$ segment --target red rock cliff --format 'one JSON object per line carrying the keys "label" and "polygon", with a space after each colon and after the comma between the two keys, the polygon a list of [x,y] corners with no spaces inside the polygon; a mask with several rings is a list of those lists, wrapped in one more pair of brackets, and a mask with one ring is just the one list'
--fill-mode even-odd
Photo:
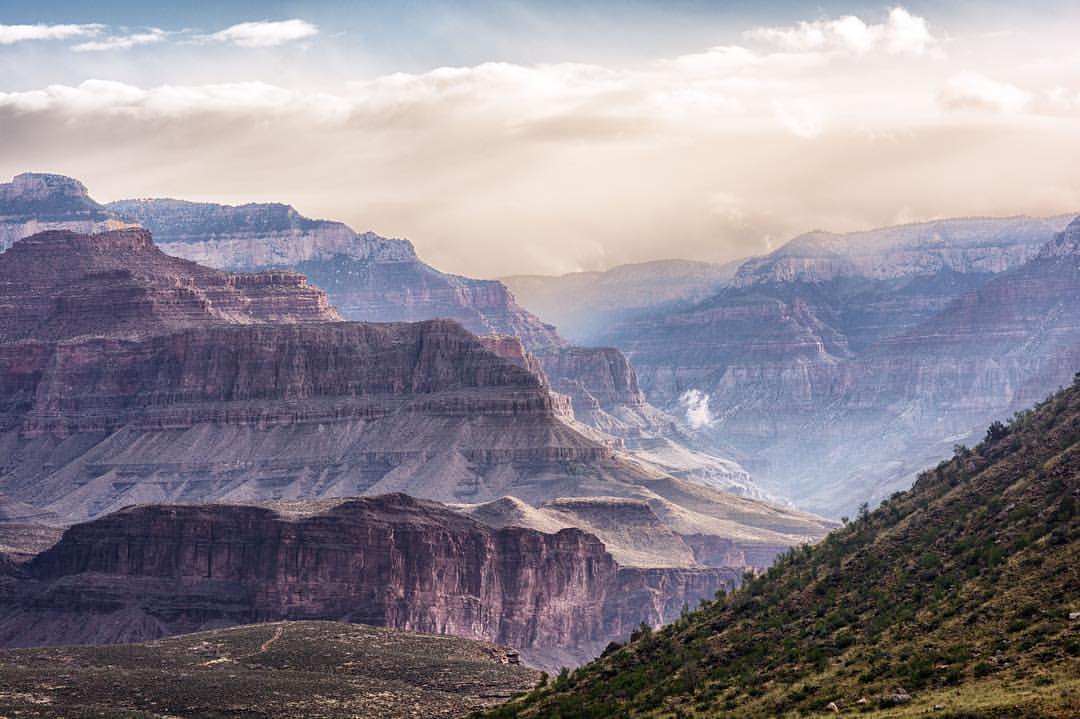
{"label": "red rock cliff", "polygon": [[489,640],[512,645],[541,665],[549,657],[586,659],[645,620],[652,625],[674,618],[685,603],[693,603],[736,581],[735,570],[621,570],[596,537],[573,528],[550,534],[515,527],[493,529],[435,503],[419,501],[401,494],[315,505],[247,506],[152,506],[132,508],[69,529],[59,544],[29,562],[19,587],[4,596],[0,618],[0,641],[9,646],[144,639],[214,626],[284,619],[334,619]]}

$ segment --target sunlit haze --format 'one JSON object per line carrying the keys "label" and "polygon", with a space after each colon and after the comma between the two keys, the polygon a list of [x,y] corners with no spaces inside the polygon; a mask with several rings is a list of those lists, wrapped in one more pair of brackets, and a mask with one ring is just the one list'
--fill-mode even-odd
{"label": "sunlit haze", "polygon": [[80,178],[100,202],[135,196],[168,196],[221,202],[284,201],[309,215],[343,220],[357,229],[412,239],[422,257],[441,269],[477,276],[568,272],[667,257],[723,261],[761,253],[811,228],[844,231],[945,216],[1053,214],[1080,211],[1080,55],[1075,32],[1080,13],[1073,3],[1034,3],[1019,18],[1003,3],[822,3],[605,3],[581,11],[561,3],[407,3],[345,11],[333,3],[224,3],[211,10],[123,3],[15,3],[0,5],[0,182],[23,171],[57,172]]}

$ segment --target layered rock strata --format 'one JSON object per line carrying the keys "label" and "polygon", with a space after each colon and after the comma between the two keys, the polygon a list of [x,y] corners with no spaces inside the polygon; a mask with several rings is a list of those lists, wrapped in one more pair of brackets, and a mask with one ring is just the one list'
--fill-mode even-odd
{"label": "layered rock strata", "polygon": [[[324,290],[346,319],[366,321],[419,321],[438,318],[456,319],[473,333],[518,337],[527,348],[544,353],[541,362],[552,360],[547,373],[566,398],[562,415],[577,412],[582,423],[605,434],[597,440],[627,446],[644,460],[676,475],[752,496],[767,497],[750,481],[748,473],[722,451],[696,446],[674,419],[645,404],[633,390],[625,392],[625,404],[611,394],[613,388],[633,381],[633,371],[615,349],[568,347],[576,362],[557,361],[565,342],[554,329],[521,308],[503,283],[444,274],[418,260],[409,241],[384,238],[371,232],[357,233],[341,223],[304,217],[290,206],[274,202],[235,206],[164,199],[126,200],[102,206],[92,200],[81,183],[66,177],[28,173],[20,176],[0,198],[0,224],[12,240],[29,235],[38,226],[14,219],[47,216],[51,227],[65,227],[85,234],[109,224],[134,223],[151,229],[167,253],[221,269],[246,271],[269,270],[284,278],[286,270],[299,271]],[[619,282],[657,284],[656,268],[629,267],[619,274]],[[119,290],[101,290],[108,295],[92,299],[95,306],[133,302],[129,294]],[[720,268],[675,265],[675,276],[713,277]],[[540,363],[527,358],[528,370],[538,372]],[[98,224],[85,222],[88,212]]]}
{"label": "layered rock strata", "polygon": [[1080,341],[1075,251],[1068,239],[1079,232],[1075,223],[1055,237],[1051,229],[1065,224],[1062,218],[946,221],[841,238],[813,236],[792,241],[792,247],[743,265],[734,286],[699,304],[620,325],[601,338],[629,352],[648,398],[673,412],[694,410],[706,436],[734,447],[764,489],[814,510],[836,516],[854,511],[861,501],[876,502],[910,483],[918,468],[953,450],[951,446],[980,438],[987,425],[1068,382],[1079,367]]}
{"label": "layered rock strata", "polygon": [[[52,231],[19,241],[0,260],[0,382],[0,489],[15,499],[55,512],[69,523],[138,503],[334,497],[402,491],[436,500],[477,503],[512,494],[534,505],[564,496],[624,496],[647,502],[674,518],[682,506],[706,532],[739,530],[777,551],[821,536],[830,525],[811,516],[785,510],[779,531],[771,527],[772,506],[762,503],[727,525],[734,499],[718,492],[701,492],[621,453],[617,445],[569,419],[566,398],[549,391],[546,380],[517,340],[482,341],[451,320],[380,324],[338,322],[323,293],[289,272],[229,274],[162,254],[143,229],[88,235]],[[755,511],[766,521],[756,527]]]}
{"label": "layered rock strata", "polygon": [[519,527],[493,529],[436,504],[396,494],[363,499],[270,506],[150,506],[130,508],[69,529],[60,542],[21,567],[17,586],[7,588],[0,611],[0,640],[7,646],[134,641],[213,627],[285,619],[331,619],[499,642],[520,649],[528,663],[548,667],[545,657],[588,659],[608,642],[625,636],[642,621],[655,625],[674,619],[682,607],[738,582],[738,569],[622,569],[594,536],[573,528],[550,534]]}

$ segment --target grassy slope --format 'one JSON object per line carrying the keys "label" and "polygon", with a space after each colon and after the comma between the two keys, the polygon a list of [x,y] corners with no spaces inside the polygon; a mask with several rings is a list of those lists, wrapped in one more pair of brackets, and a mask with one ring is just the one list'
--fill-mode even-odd
{"label": "grassy slope", "polygon": [[491,645],[460,639],[329,622],[279,622],[191,634],[143,644],[9,650],[0,652],[0,717],[146,719],[197,717],[201,719],[232,719],[381,717],[386,719],[459,717],[534,685],[538,673],[524,667],[498,663],[499,651]]}
{"label": "grassy slope", "polygon": [[[885,716],[986,717],[1080,717],[1080,619],[1068,618],[1080,605],[1080,374],[1077,384],[1011,421],[1004,432],[924,473],[911,491],[896,494],[876,510],[860,516],[816,546],[795,550],[735,594],[712,601],[661,631],[641,633],[627,645],[523,698],[489,713],[488,717],[774,717],[821,713],[833,701],[842,712]],[[901,687],[912,699],[891,708],[888,698]]]}

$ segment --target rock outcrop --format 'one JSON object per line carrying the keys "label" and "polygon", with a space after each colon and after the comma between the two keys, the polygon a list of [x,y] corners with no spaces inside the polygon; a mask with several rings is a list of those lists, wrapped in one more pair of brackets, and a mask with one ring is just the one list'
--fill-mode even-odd
{"label": "rock outcrop", "polygon": [[306,275],[312,283],[326,290],[334,304],[347,319],[376,322],[417,321],[438,318],[454,319],[476,334],[507,334],[519,336],[529,349],[563,343],[555,330],[521,308],[504,285],[498,281],[472,279],[439,272],[418,259],[409,241],[381,237],[371,232],[357,233],[342,223],[305,218],[289,205],[273,203],[232,206],[165,199],[147,199],[112,202],[105,208],[116,217],[150,229],[165,252],[220,269],[235,271],[290,269]]}
{"label": "rock outcrop", "polygon": [[910,483],[917,468],[951,450],[953,444],[977,439],[988,424],[1069,381],[1079,365],[1080,342],[1075,255],[1068,240],[1076,231],[1074,224],[1055,239],[1052,229],[1066,224],[1061,218],[958,220],[843,236],[805,236],[767,257],[745,263],[733,286],[698,304],[628,321],[597,338],[628,351],[648,398],[673,413],[694,410],[705,437],[732,447],[765,490],[834,517],[853,510],[863,501],[876,502]]}
{"label": "rock outcrop", "polygon": [[14,177],[12,182],[0,184],[0,251],[10,247],[16,240],[50,229],[67,229],[83,233],[93,233],[121,227],[124,223],[90,198],[86,187],[75,179],[59,175],[39,173],[24,173]]}
{"label": "rock outcrop", "polygon": [[235,624],[286,619],[330,619],[498,642],[521,650],[527,662],[550,668],[546,656],[590,658],[609,641],[624,637],[643,621],[653,625],[672,620],[682,607],[737,583],[737,569],[621,569],[597,538],[575,528],[550,534],[519,527],[491,528],[437,504],[396,495],[360,499],[272,506],[149,506],[130,508],[69,529],[60,542],[21,567],[20,580],[0,601],[0,641],[7,646],[131,641]]}
{"label": "rock outcrop", "polygon": [[[616,402],[611,390],[636,381],[624,358],[615,349],[567,348],[577,362],[556,361],[565,342],[554,329],[521,308],[503,283],[448,275],[420,262],[409,242],[381,237],[371,232],[357,233],[342,223],[305,218],[289,205],[270,203],[235,206],[162,199],[120,201],[103,206],[90,199],[80,182],[59,176],[21,175],[11,187],[24,188],[0,197],[0,226],[13,239],[24,237],[41,224],[25,223],[36,211],[49,218],[48,227],[88,232],[113,224],[133,223],[152,229],[159,244],[167,253],[221,269],[246,271],[267,270],[282,279],[295,270],[329,293],[329,298],[346,319],[383,322],[452,318],[476,334],[519,338],[524,346],[553,359],[547,374],[567,399],[559,409],[565,417],[577,410],[581,422],[609,436],[603,440],[649,453],[641,458],[682,477],[753,496],[766,497],[750,480],[747,472],[732,459],[695,447],[675,421],[642,401],[632,389],[622,392],[628,403]],[[657,291],[672,283],[657,283],[656,272],[630,266],[618,275],[627,282],[649,284]],[[680,277],[690,273],[709,283],[720,268],[691,265],[674,269]],[[94,299],[93,306],[132,302],[129,293],[102,289],[107,295]],[[540,369],[540,361],[523,355],[518,362],[535,373]],[[494,351],[517,352],[505,338]],[[87,213],[98,222],[87,224]],[[651,292],[642,286],[636,294]]]}
{"label": "rock outcrop", "polygon": [[0,256],[0,342],[7,343],[30,339],[52,341],[84,336],[136,335],[215,323],[325,322],[340,319],[322,291],[310,286],[302,275],[287,271],[241,274],[224,273],[166,255],[156,248],[148,230],[133,228],[88,235],[61,230],[43,232],[20,241]]}
{"label": "rock outcrop", "polygon": [[[334,497],[402,491],[441,501],[480,503],[510,494],[535,504],[566,496],[620,496],[681,506],[693,495],[693,513],[707,522],[728,516],[732,497],[716,492],[700,495],[655,467],[634,461],[610,441],[570,419],[567,399],[549,390],[546,379],[517,340],[480,340],[451,320],[376,324],[338,321],[324,294],[290,271],[231,274],[165,255],[155,248],[146,229],[130,229],[89,236],[51,231],[21,240],[0,257],[0,446],[4,451],[0,490],[17,500],[55,512],[69,523],[138,503]],[[782,534],[767,530],[761,539],[776,552],[823,535],[829,523],[791,511]],[[755,534],[748,514],[734,526]],[[772,516],[772,506],[758,503],[762,517]]]}
{"label": "rock outcrop", "polygon": [[1072,216],[1041,218],[1020,216],[1008,218],[960,218],[888,227],[868,231],[840,234],[818,231],[799,236],[769,255],[748,260],[739,267],[733,284],[744,286],[789,282],[821,283],[844,277],[884,280],[921,276],[928,277],[946,272],[964,275],[977,274],[997,274],[1019,266],[1036,255],[1049,236],[1062,229]]}

